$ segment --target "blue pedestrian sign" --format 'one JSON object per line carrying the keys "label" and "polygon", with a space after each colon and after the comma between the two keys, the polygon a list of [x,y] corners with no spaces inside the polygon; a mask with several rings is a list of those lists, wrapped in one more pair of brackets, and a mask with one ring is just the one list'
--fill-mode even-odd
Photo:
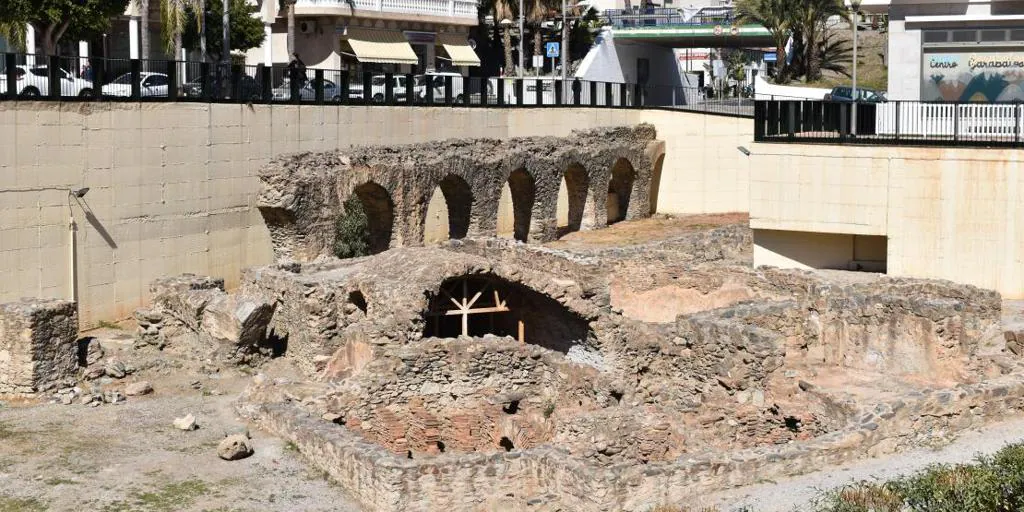
{"label": "blue pedestrian sign", "polygon": [[549,42],[545,44],[545,49],[546,57],[551,58],[556,58],[560,57],[560,42]]}

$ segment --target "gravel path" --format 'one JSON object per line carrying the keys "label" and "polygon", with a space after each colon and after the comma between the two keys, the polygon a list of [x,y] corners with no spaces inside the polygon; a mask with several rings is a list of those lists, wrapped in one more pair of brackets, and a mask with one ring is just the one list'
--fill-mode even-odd
{"label": "gravel path", "polygon": [[937,450],[920,449],[873,459],[867,459],[817,472],[804,475],[718,493],[709,496],[707,504],[716,505],[724,511],[734,510],[745,506],[756,512],[786,512],[804,510],[819,490],[829,489],[862,480],[886,480],[919,470],[930,464],[970,462],[975,455],[993,453],[1009,443],[1024,441],[1024,417],[990,425],[981,429],[965,432],[951,444]]}

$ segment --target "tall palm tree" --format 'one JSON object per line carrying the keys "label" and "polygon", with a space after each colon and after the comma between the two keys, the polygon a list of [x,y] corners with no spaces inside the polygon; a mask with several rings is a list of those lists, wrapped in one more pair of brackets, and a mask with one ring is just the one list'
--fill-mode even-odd
{"label": "tall palm tree", "polygon": [[162,37],[165,50],[172,55],[172,60],[179,60],[182,48],[182,38],[189,16],[189,11],[200,13],[195,18],[201,32],[203,20],[201,0],[161,0]]}
{"label": "tall palm tree", "polygon": [[776,48],[777,62],[776,82],[785,83],[787,70],[786,63],[786,43],[795,27],[793,12],[798,9],[800,3],[804,0],[737,0],[735,7],[739,20],[745,23],[755,23],[763,26],[769,33]]}
{"label": "tall palm tree", "polygon": [[150,5],[148,0],[132,0],[139,12],[140,48],[139,59],[148,59],[150,55],[149,13]]}
{"label": "tall palm tree", "polygon": [[24,51],[26,47],[26,40],[27,28],[26,23],[17,20],[13,21],[0,21],[0,36],[4,37],[12,47]]}
{"label": "tall palm tree", "polygon": [[533,55],[543,55],[542,23],[548,19],[551,13],[552,5],[555,0],[530,0],[528,7],[526,7],[527,13],[526,19],[533,27],[533,36],[534,42]]}
{"label": "tall palm tree", "polygon": [[826,21],[833,16],[842,16],[845,12],[844,0],[802,0],[793,12],[796,19],[794,28],[802,35],[803,60],[805,77],[807,81],[813,81],[821,78],[821,46],[826,33]]}
{"label": "tall palm tree", "polygon": [[512,25],[501,25],[502,20],[512,20],[516,19],[516,15],[517,5],[511,0],[496,0],[494,3],[493,14],[494,22],[501,27],[501,31],[504,59],[504,69],[506,74],[510,74],[514,68],[512,51],[511,34],[511,29]]}
{"label": "tall palm tree", "polygon": [[287,23],[287,49],[289,60],[295,52],[295,8],[296,0],[284,0],[284,5],[286,9]]}

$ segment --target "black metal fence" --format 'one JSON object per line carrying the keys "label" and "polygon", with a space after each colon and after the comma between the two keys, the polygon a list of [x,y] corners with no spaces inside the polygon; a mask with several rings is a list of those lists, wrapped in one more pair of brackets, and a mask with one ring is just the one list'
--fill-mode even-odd
{"label": "black metal fence", "polygon": [[621,108],[675,108],[715,114],[752,116],[753,110],[750,100],[716,98],[698,89],[569,79],[565,81],[551,77],[468,77],[447,73],[419,75],[407,74],[356,74],[334,69],[309,69],[296,73],[285,66],[239,65],[199,62],[62,57],[7,53],[0,56],[0,100],[28,99],[110,101],[188,101],[250,103],[299,103],[371,105],[550,107],[582,106]]}
{"label": "black metal fence", "polygon": [[1024,103],[965,103],[898,101],[879,103],[858,103],[854,120],[853,104],[849,102],[833,102],[814,100],[791,100],[787,101],[756,101],[754,105],[755,141],[762,142],[834,143],[843,144],[885,144],[1000,147],[1024,147]]}

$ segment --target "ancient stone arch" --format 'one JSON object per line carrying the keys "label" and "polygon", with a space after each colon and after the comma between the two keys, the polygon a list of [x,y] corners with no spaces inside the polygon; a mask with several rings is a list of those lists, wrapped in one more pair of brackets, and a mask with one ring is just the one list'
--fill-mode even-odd
{"label": "ancient stone arch", "polygon": [[618,158],[612,167],[606,203],[607,221],[609,225],[626,219],[628,214],[630,201],[633,194],[633,189],[636,178],[636,173],[630,161],[624,158]]}
{"label": "ancient stone arch", "polygon": [[394,204],[388,191],[382,186],[374,182],[370,181],[357,186],[352,192],[360,201],[366,214],[368,223],[370,253],[375,254],[387,250],[390,246],[394,222]]}
{"label": "ancient stone arch", "polygon": [[497,235],[504,237],[511,237],[524,242],[528,240],[533,214],[533,209],[536,196],[536,184],[532,175],[524,168],[517,168],[510,173],[508,178],[503,186],[498,206]]}
{"label": "ancient stone arch", "polygon": [[586,169],[578,163],[573,163],[567,167],[560,183],[556,217],[557,223],[558,235],[561,236],[567,233],[593,227],[593,200],[588,191],[590,183]]}
{"label": "ancient stone arch", "polygon": [[489,334],[512,337],[521,341],[565,353],[574,345],[585,343],[590,335],[589,323],[554,299],[519,283],[512,282],[492,274],[478,274],[452,277],[442,282],[437,290],[429,294],[429,306],[424,315],[424,337],[453,338],[465,335],[478,336]]}
{"label": "ancient stone arch", "polygon": [[429,201],[425,217],[424,236],[424,243],[429,244],[451,239],[460,239],[466,237],[469,231],[474,198],[472,190],[463,178],[453,174],[447,174],[435,188]]}

